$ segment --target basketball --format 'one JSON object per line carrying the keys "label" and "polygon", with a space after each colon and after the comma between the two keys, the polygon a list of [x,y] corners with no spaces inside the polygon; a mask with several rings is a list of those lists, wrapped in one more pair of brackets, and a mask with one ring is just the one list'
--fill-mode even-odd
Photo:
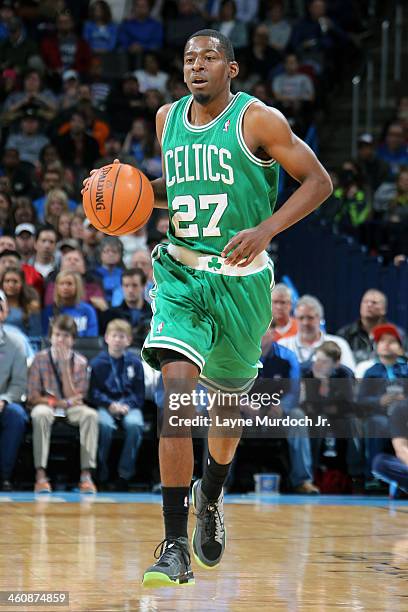
{"label": "basketball", "polygon": [[83,205],[86,216],[90,222],[95,228],[108,235],[123,235],[132,233],[145,225],[152,214],[154,199],[153,189],[148,178],[136,168],[127,164],[115,163],[101,168],[91,177],[83,194]]}

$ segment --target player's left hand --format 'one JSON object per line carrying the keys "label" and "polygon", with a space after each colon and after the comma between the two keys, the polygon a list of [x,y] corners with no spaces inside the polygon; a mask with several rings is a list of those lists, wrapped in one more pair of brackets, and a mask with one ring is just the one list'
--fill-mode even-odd
{"label": "player's left hand", "polygon": [[[236,265],[239,267],[247,267],[255,258],[258,255],[266,249],[270,242],[270,234],[264,227],[258,226],[257,227],[244,230],[237,233],[227,244],[222,251],[221,256],[226,258],[225,263],[229,265]],[[242,259],[246,259],[240,263]]]}

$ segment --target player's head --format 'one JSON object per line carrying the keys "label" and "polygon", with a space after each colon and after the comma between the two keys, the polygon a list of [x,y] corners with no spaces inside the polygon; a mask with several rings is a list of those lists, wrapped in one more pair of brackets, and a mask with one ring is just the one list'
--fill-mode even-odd
{"label": "player's head", "polygon": [[188,88],[193,95],[195,100],[201,104],[208,104],[222,92],[230,87],[230,80],[238,75],[239,68],[235,59],[233,46],[228,38],[216,30],[207,29],[196,32],[189,37],[184,48],[184,80]]}

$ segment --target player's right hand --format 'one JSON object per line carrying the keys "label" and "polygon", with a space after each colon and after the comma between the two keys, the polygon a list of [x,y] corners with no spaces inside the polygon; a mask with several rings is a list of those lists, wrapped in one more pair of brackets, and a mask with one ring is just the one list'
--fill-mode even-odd
{"label": "player's right hand", "polygon": [[[87,187],[89,181],[96,172],[98,172],[99,169],[93,169],[88,177],[84,179],[83,184],[83,188],[81,191],[81,195],[83,195],[85,190]],[[120,163],[120,160],[116,158],[115,158],[113,162],[114,163]]]}

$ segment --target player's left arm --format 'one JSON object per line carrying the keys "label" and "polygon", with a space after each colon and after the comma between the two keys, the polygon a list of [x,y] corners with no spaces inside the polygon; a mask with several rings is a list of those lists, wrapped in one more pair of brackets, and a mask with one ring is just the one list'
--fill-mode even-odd
{"label": "player's left arm", "polygon": [[[275,160],[296,180],[300,183],[299,187],[281,207],[278,211],[254,228],[244,230],[235,235],[223,249],[222,256],[227,257],[226,263],[243,267],[249,265],[259,253],[265,250],[274,237],[308,215],[327,199],[332,192],[332,184],[329,176],[311,149],[293,133],[285,117],[275,109],[267,107],[259,103],[254,103],[248,109],[244,117],[243,129],[245,142],[251,151],[262,149]],[[245,257],[245,261],[239,264]]]}

